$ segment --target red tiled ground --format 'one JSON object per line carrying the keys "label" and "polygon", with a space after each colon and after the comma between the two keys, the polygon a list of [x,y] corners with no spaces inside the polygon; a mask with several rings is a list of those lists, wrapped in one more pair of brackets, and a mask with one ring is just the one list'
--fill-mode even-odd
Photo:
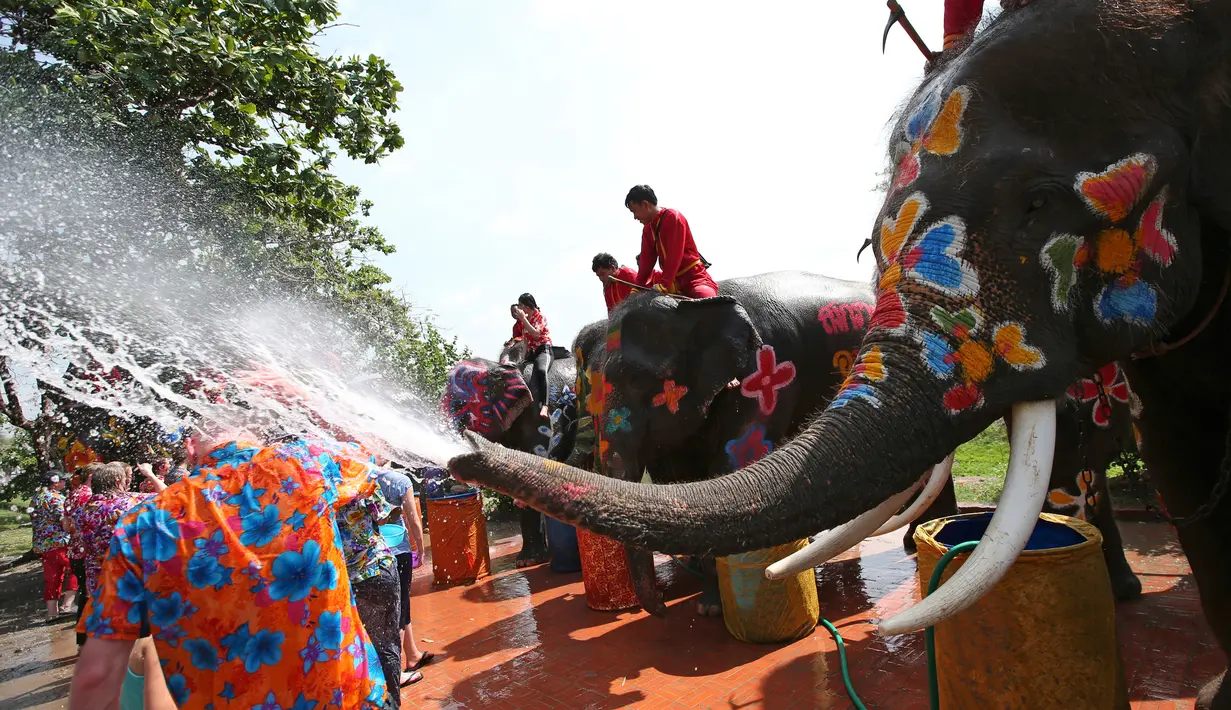
{"label": "red tiled ground", "polygon": [[[664,620],[638,612],[595,612],[586,607],[580,574],[555,574],[545,564],[524,572],[513,567],[519,537],[492,540],[493,576],[466,587],[433,588],[429,561],[419,570],[411,603],[415,629],[425,648],[445,655],[425,671],[425,680],[403,690],[403,707],[531,709],[566,708],[852,708],[843,688],[835,644],[823,628],[793,645],[752,646],[730,637],[721,620],[696,618],[691,598],[700,590],[697,580],[660,556],[659,580],[667,582],[668,612]],[[1142,599],[1119,606],[1119,631],[1134,710],[1190,708],[1198,686],[1222,670],[1221,656],[1201,616],[1195,586],[1171,529],[1159,523],[1121,522],[1130,560],[1146,587]],[[918,598],[914,557],[904,553],[897,533],[870,541],[825,567],[819,581],[822,615],[834,622],[846,640],[853,683],[868,707],[901,710],[927,707],[926,670],[922,635],[879,638],[866,619],[889,615]]]}

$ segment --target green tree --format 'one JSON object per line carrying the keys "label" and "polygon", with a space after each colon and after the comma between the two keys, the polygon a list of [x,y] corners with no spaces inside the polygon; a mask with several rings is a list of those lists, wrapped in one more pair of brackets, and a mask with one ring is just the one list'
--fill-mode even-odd
{"label": "green tree", "polygon": [[38,483],[38,469],[36,456],[28,434],[19,428],[0,431],[0,501],[7,501],[17,498],[30,499]]}
{"label": "green tree", "polygon": [[337,147],[351,158],[372,164],[404,144],[397,125],[391,118],[401,86],[381,57],[321,57],[312,42],[339,14],[332,0],[0,0],[0,23],[13,51],[54,60],[60,79],[93,88],[122,123],[160,134],[171,167],[196,180],[227,186],[271,216],[302,225],[313,251],[328,251],[340,245],[355,251],[393,251],[374,227],[362,226],[356,218],[370,207],[353,188],[328,172]]}

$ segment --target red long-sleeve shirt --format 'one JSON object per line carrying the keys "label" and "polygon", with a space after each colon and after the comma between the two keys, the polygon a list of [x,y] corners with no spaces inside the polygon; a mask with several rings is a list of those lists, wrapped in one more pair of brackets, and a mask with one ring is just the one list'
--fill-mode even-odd
{"label": "red long-sleeve shirt", "polygon": [[[628,297],[633,292],[633,287],[612,281],[604,284],[603,291],[609,315],[616,305]],[[622,266],[612,275],[616,278],[637,284],[637,272],[626,266]],[[662,282],[661,271],[653,270],[650,280],[650,284]]]}
{"label": "red long-sleeve shirt", "polygon": [[636,281],[639,285],[648,286],[652,284],[653,266],[657,260],[662,272],[662,282],[666,285],[673,285],[679,277],[701,263],[701,256],[696,246],[689,226],[684,216],[674,209],[662,209],[651,223],[643,228],[641,253],[638,258],[638,271]]}
{"label": "red long-sleeve shirt", "polygon": [[943,25],[944,31],[944,47],[948,48],[952,43],[962,38],[976,27],[982,15],[984,0],[945,0]]}

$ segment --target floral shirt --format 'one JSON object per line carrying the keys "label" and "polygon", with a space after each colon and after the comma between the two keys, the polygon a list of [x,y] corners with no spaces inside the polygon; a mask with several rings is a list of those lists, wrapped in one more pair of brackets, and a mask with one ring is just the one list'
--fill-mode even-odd
{"label": "floral shirt", "polygon": [[297,440],[263,448],[235,441],[210,451],[189,477],[136,507],[119,524],[102,571],[101,584],[93,591],[78,629],[96,638],[136,640],[144,620],[149,624],[170,692],[179,708],[266,708],[330,710],[377,710],[386,700],[385,680],[377,656],[357,613],[336,529],[334,510],[376,489],[365,463],[340,456],[310,441]]}
{"label": "floral shirt", "polygon": [[[68,494],[65,506],[65,516],[67,520],[67,531],[69,536],[68,555],[71,560],[85,560],[85,551],[83,538],[73,520],[76,510],[85,504],[92,495],[89,486],[81,485]],[[87,590],[82,589],[83,593]]]}
{"label": "floral shirt", "polygon": [[[392,512],[392,507],[378,486],[369,497],[357,499],[339,509],[337,522],[345,554],[347,569],[352,583],[357,583],[376,576],[382,572],[395,569],[396,559],[379,530],[379,522],[387,518]],[[369,469],[373,475],[375,470]]]}
{"label": "floral shirt", "polygon": [[32,508],[31,519],[33,527],[33,538],[32,551],[39,554],[66,547],[69,542],[69,537],[62,524],[65,506],[65,498],[63,494],[50,488],[40,488],[29,503]]}
{"label": "floral shirt", "polygon": [[101,567],[110,547],[116,524],[135,504],[150,496],[143,494],[134,494],[122,492],[103,494],[94,494],[83,504],[72,511],[72,522],[81,538],[86,573],[87,591],[92,592],[98,582]]}
{"label": "floral shirt", "polygon": [[539,331],[539,337],[535,337],[523,328],[521,321],[515,321],[513,328],[513,337],[524,339],[527,358],[531,355],[540,347],[545,345],[550,346],[552,343],[546,321],[541,309],[526,313],[526,319],[529,324]]}

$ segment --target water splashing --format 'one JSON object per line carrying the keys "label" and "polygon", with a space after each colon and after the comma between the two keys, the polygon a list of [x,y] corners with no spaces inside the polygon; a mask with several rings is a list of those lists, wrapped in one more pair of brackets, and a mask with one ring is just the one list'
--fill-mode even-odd
{"label": "water splashing", "polygon": [[[280,270],[267,241],[243,232],[230,207],[206,198],[155,153],[121,149],[50,99],[44,107],[30,107],[27,92],[20,107],[0,98],[0,356],[6,359],[28,417],[38,413],[44,394],[54,401],[66,424],[77,406],[104,411],[120,421],[141,421],[164,443],[176,444],[189,424],[199,420],[259,422],[264,428],[333,438],[351,436],[384,456],[409,464],[445,461],[463,446],[433,414],[433,392],[427,398],[393,382],[371,345],[346,321],[354,315],[333,310],[290,270]],[[45,112],[43,121],[19,120],[22,114]]]}

